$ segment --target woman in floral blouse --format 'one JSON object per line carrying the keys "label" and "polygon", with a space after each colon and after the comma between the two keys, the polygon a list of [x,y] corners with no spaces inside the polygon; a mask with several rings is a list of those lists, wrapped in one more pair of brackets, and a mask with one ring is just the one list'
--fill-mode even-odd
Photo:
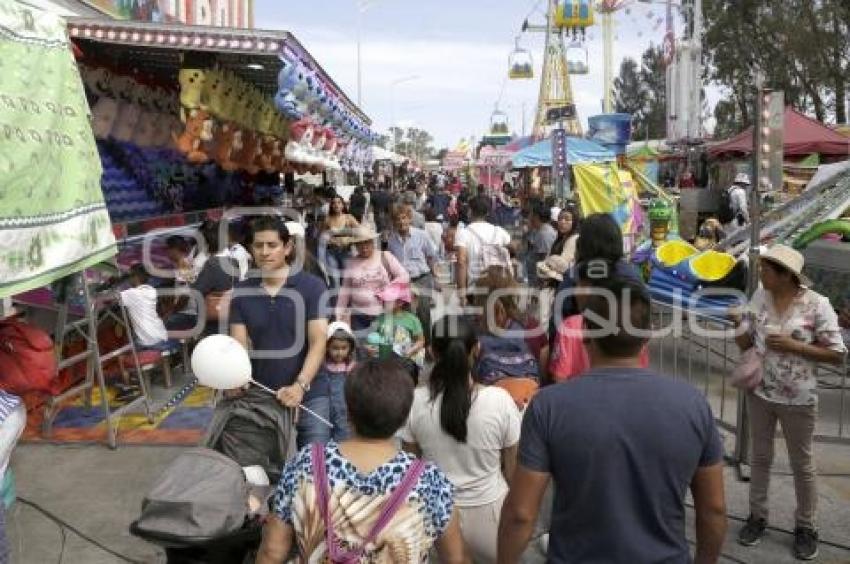
{"label": "woman in floral blouse", "polygon": [[841,335],[836,314],[827,298],[807,288],[808,280],[802,275],[803,255],[785,245],[775,245],[763,255],[760,264],[761,286],[753,296],[744,319],[745,331],[740,331],[735,340],[742,351],[754,346],[763,356],[763,380],[748,396],[752,453],[752,471],[750,487],[750,517],[739,534],[739,543],[752,547],[759,542],[766,527],[768,515],[768,489],[777,420],[781,424],[793,473],[798,505],[795,517],[796,521],[794,548],[797,558],[809,560],[817,555],[817,534],[815,526],[816,500],[816,472],[813,457],[813,439],[817,415],[816,364],[821,363],[842,364],[846,351]]}

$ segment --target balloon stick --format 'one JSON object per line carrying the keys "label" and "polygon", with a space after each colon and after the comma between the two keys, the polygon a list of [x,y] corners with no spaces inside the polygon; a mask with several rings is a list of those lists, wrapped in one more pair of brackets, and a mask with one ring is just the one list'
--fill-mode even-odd
{"label": "balloon stick", "polygon": [[[330,428],[334,428],[333,424],[318,414],[314,411],[301,404],[300,403],[297,407],[301,409],[311,415]],[[278,392],[254,380],[251,380],[251,383],[268,392],[276,396]]]}

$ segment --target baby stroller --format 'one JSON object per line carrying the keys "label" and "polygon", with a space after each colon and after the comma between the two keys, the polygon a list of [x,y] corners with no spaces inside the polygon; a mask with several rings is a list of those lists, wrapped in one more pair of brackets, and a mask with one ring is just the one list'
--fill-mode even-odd
{"label": "baby stroller", "polygon": [[[252,489],[241,466],[230,458],[210,449],[196,448],[182,454],[166,468],[143,501],[141,516],[129,526],[131,534],[164,548],[167,564],[218,564],[250,562],[261,541],[262,519],[261,513],[253,516],[250,509]],[[262,496],[264,492],[253,492],[254,497]]]}
{"label": "baby stroller", "polygon": [[[261,540],[262,528],[274,487],[284,460],[288,458],[293,431],[290,427],[277,425],[275,420],[282,411],[277,407],[275,417],[269,417],[269,399],[276,401],[269,395],[255,397],[251,390],[242,397],[223,401],[212,422],[205,443],[209,448],[195,448],[183,453],[165,469],[143,501],[141,515],[130,527],[131,534],[164,548],[168,564],[235,564],[252,562]],[[282,437],[278,442],[283,451],[271,456],[258,457],[258,451],[246,439],[262,440],[266,436],[273,442],[271,435]]]}

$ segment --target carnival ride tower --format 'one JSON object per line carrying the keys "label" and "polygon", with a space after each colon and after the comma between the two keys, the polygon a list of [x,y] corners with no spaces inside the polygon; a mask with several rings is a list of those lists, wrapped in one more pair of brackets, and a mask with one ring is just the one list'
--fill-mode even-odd
{"label": "carnival ride tower", "polygon": [[[576,110],[570,74],[587,74],[586,50],[583,45],[586,27],[593,24],[593,5],[591,0],[570,1],[566,0],[548,0],[545,26],[533,26],[525,22],[522,31],[532,31],[545,33],[545,44],[538,100],[532,135],[539,139],[547,136],[553,126],[552,111],[559,113],[559,122],[569,136],[582,136],[582,127]],[[572,62],[568,58],[568,50],[577,50],[584,53],[585,61]],[[573,41],[568,46],[565,41],[571,32]]]}

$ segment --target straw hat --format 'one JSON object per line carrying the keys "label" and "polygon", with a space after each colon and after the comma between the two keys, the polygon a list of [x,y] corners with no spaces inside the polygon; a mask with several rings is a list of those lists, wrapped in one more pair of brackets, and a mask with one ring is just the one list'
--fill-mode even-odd
{"label": "straw hat", "polygon": [[801,285],[810,286],[812,282],[802,272],[804,262],[804,258],[802,254],[790,247],[780,244],[775,244],[762,254],[761,258],[772,262],[792,272],[798,279]]}
{"label": "straw hat", "polygon": [[363,226],[352,229],[348,240],[351,244],[371,241],[379,237],[378,233],[368,227]]}
{"label": "straw hat", "polygon": [[563,257],[559,255],[551,255],[543,261],[537,263],[537,275],[541,278],[552,279],[560,282],[569,266],[568,261]]}

